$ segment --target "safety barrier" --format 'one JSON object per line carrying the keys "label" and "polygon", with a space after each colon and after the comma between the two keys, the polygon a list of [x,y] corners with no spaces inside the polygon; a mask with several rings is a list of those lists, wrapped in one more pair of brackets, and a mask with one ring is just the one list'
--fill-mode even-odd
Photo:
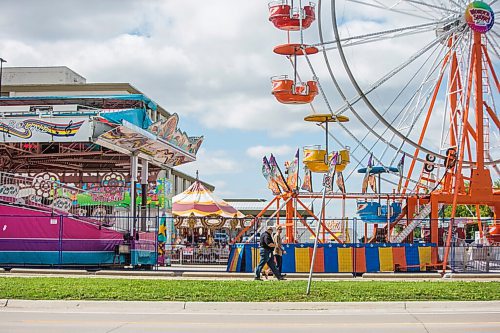
{"label": "safety barrier", "polygon": [[[426,271],[437,258],[437,247],[433,244],[426,243],[418,244],[338,244],[331,243],[318,245],[313,271],[320,273],[354,273],[408,271]],[[260,259],[259,250],[256,244],[236,244],[231,247],[227,268],[227,272],[253,272]],[[283,257],[283,273],[290,273],[309,272],[314,244],[285,244],[284,248],[287,253]]]}

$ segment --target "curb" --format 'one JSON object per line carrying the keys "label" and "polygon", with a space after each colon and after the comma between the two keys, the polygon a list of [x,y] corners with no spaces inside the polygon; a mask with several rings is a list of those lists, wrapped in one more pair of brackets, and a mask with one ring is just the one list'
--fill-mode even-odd
{"label": "curb", "polygon": [[199,278],[203,277],[224,278],[251,278],[255,275],[252,273],[227,273],[205,272],[183,272],[181,276],[184,277],[194,277]]}
{"label": "curb", "polygon": [[437,273],[364,273],[362,276],[363,279],[376,279],[380,278],[389,279],[440,279],[442,278],[441,274]]}
{"label": "curb", "polygon": [[94,273],[91,273],[85,270],[80,270],[58,269],[39,269],[19,268],[12,268],[10,271],[11,274],[37,274],[60,275],[91,275]]}
{"label": "curb", "polygon": [[171,271],[113,271],[102,270],[100,271],[95,272],[95,275],[104,276],[120,276],[149,277],[174,277],[175,273]]}
{"label": "curb", "polygon": [[138,313],[156,314],[189,312],[194,313],[240,313],[247,314],[251,312],[286,312],[309,311],[314,313],[325,312],[364,311],[377,312],[414,312],[425,311],[446,312],[457,311],[476,312],[487,311],[500,307],[500,301],[493,301],[449,302],[445,301],[427,302],[300,302],[189,302],[119,301],[63,301],[59,300],[41,301],[6,299],[0,299],[0,311],[7,309],[28,309],[33,312],[60,311],[64,312],[95,311],[118,313]]}
{"label": "curb", "polygon": [[500,279],[500,273],[483,273],[479,274],[469,273],[448,273],[443,276],[443,278],[460,279]]}

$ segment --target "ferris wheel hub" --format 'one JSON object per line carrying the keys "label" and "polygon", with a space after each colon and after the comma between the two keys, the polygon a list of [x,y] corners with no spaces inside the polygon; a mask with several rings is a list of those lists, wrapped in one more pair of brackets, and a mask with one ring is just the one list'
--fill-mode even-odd
{"label": "ferris wheel hub", "polygon": [[494,22],[494,12],[489,5],[481,1],[474,1],[469,4],[466,9],[464,17],[468,25],[473,31],[481,33],[485,33],[492,29]]}

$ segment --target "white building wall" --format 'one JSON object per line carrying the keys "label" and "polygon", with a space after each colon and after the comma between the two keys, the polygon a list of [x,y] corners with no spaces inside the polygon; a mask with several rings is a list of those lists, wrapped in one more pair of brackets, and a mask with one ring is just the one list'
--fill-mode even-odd
{"label": "white building wall", "polygon": [[86,79],[82,76],[73,71],[67,67],[62,66],[60,67],[4,67],[2,79],[4,85],[42,84],[82,84],[86,83]]}

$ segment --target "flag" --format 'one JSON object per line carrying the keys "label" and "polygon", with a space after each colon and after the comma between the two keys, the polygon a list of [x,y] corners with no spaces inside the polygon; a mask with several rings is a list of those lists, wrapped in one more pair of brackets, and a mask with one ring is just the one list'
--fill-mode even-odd
{"label": "flag", "polygon": [[345,194],[346,192],[344,178],[342,172],[338,172],[337,175],[337,180],[336,182],[338,187],[341,192]]}
{"label": "flag", "polygon": [[375,175],[370,175],[368,178],[368,183],[375,194],[376,193],[377,193],[376,179]]}
{"label": "flag", "polygon": [[273,195],[278,195],[282,193],[276,183],[271,176],[271,167],[267,157],[263,156],[263,162],[262,171],[263,175],[267,181],[268,183],[268,188],[272,190]]}
{"label": "flag", "polygon": [[293,161],[288,163],[288,166],[286,166],[287,170],[287,183],[289,187],[292,191],[297,189],[298,187],[298,175],[299,155],[299,150],[298,148],[295,157]]}
{"label": "flag", "polygon": [[368,186],[370,182],[370,174],[373,164],[373,154],[371,153],[369,158],[368,163],[363,181],[362,186],[362,192],[363,194],[366,193]]}
{"label": "flag", "polygon": [[333,191],[333,185],[335,174],[335,170],[338,160],[338,152],[333,152],[331,158],[329,162],[329,166],[327,175],[325,177],[325,186],[327,186],[326,192],[328,193],[332,193]]}
{"label": "flag", "polygon": [[400,193],[401,191],[403,177],[404,165],[405,158],[405,154],[403,152],[403,155],[397,166],[399,173],[399,177],[398,188],[397,192]]}
{"label": "flag", "polygon": [[305,173],[303,182],[301,188],[301,189],[309,192],[313,192],[312,183],[312,172],[306,167],[304,167],[304,173]]}
{"label": "flag", "polygon": [[284,192],[286,192],[290,191],[290,189],[287,184],[285,179],[276,161],[275,157],[271,154],[269,161],[269,163],[271,170],[270,176],[281,188]]}

